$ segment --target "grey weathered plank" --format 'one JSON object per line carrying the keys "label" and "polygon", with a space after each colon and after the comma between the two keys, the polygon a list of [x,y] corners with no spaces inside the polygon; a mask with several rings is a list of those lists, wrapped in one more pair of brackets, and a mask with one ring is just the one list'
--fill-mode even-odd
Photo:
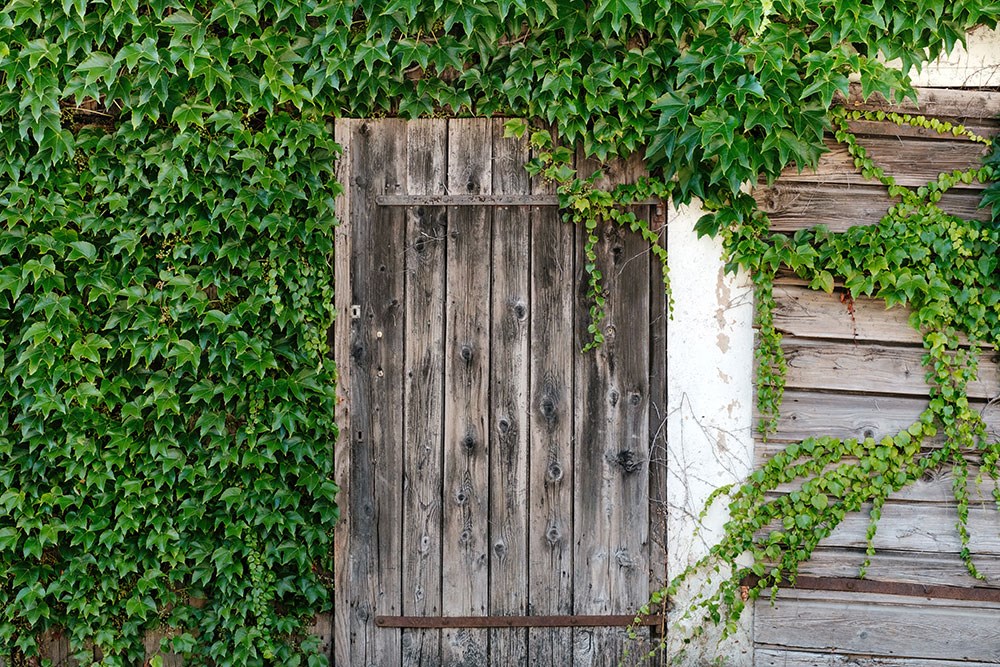
{"label": "grey weathered plank", "polygon": [[[860,345],[844,342],[786,338],[782,345],[788,366],[787,383],[788,388],[815,389],[920,396],[928,392],[922,360],[924,353],[923,347],[900,347],[870,344]],[[970,397],[989,399],[1000,395],[1000,367],[995,353],[983,353],[977,381],[970,382],[967,389]]]}
{"label": "grey weathered plank", "polygon": [[838,289],[831,294],[811,289],[802,284],[792,284],[778,280],[774,288],[776,307],[774,314],[776,328],[785,335],[803,337],[838,339],[861,342],[898,342],[919,345],[923,342],[921,333],[910,325],[908,319],[911,311],[904,307],[887,308],[884,300],[865,297],[851,298],[845,291]]}
{"label": "grey weathered plank", "polygon": [[939,660],[881,657],[836,654],[827,652],[807,652],[776,649],[758,649],[754,655],[754,667],[991,667],[997,663],[993,662]]}
{"label": "grey weathered plank", "polygon": [[402,372],[404,317],[404,256],[405,211],[375,206],[376,194],[404,190],[406,181],[406,138],[404,121],[362,121],[353,127],[352,150],[365,160],[352,160],[352,222],[355,248],[368,250],[352,254],[352,302],[360,306],[360,318],[352,321],[352,364],[351,434],[353,439],[348,517],[351,533],[347,581],[351,630],[347,652],[349,665],[387,665],[400,663],[400,630],[375,628],[373,619],[376,614],[399,614],[401,599],[401,537],[402,507],[401,489],[402,451]]}
{"label": "grey weathered plank", "polygon": [[[927,398],[872,396],[815,392],[793,389],[786,391],[780,415],[777,434],[764,443],[758,442],[756,446],[758,460],[763,460],[792,441],[800,441],[808,437],[832,436],[842,438],[861,438],[872,437],[878,439],[887,435],[893,435],[913,423],[927,406]],[[989,433],[995,440],[1000,438],[1000,405],[995,404],[988,406],[983,401],[975,401],[971,404],[983,415]]]}
{"label": "grey weathered plank", "polygon": [[[484,615],[488,612],[489,508],[488,467],[490,458],[489,397],[489,297],[491,268],[482,260],[491,256],[490,211],[469,207],[450,211],[447,262],[445,421],[442,604],[445,615]],[[491,193],[492,126],[475,119],[449,120],[448,157],[448,188],[450,192]],[[445,630],[442,637],[442,659],[445,664],[481,667],[488,662],[486,630]]]}
{"label": "grey weathered plank", "polygon": [[[648,346],[649,288],[648,248],[640,237],[604,222],[599,228],[598,266],[603,271],[607,298],[607,318],[601,325],[607,339],[600,348],[577,357],[575,397],[577,452],[574,478],[575,496],[574,612],[582,614],[627,613],[647,599],[649,583],[648,541],[649,519],[648,456],[649,350]],[[625,648],[621,632],[608,627],[574,632],[575,665],[615,664]],[[588,301],[583,289],[577,302],[577,345],[587,343]],[[610,169],[605,178],[632,180],[643,173],[641,163],[633,159],[619,174]],[[579,284],[585,283],[582,254],[577,259]],[[591,167],[578,156],[577,165],[582,175]],[[577,246],[582,249],[585,230],[578,230]]]}
{"label": "grey weathered plank", "polygon": [[[899,200],[889,198],[885,187],[879,184],[793,182],[782,178],[770,187],[762,186],[754,189],[754,196],[762,210],[767,213],[771,223],[771,230],[779,232],[793,232],[799,229],[823,225],[833,232],[842,232],[853,226],[878,224],[886,214],[889,207]],[[947,213],[971,219],[988,220],[990,216],[989,210],[980,208],[981,192],[975,189],[946,191],[938,205]]]}
{"label": "grey weathered plank", "polygon": [[[890,549],[901,552],[928,553],[958,553],[962,547],[956,526],[957,518],[955,507],[890,501],[885,504],[874,540],[875,549]],[[973,554],[1000,555],[1000,514],[990,500],[988,503],[976,503],[969,509],[970,550]],[[827,546],[842,548],[866,548],[865,534],[869,521],[867,511],[848,514],[842,522],[821,544]]]}
{"label": "grey weathered plank", "polygon": [[[650,305],[649,328],[650,365],[649,376],[649,491],[650,532],[649,545],[650,585],[653,590],[667,586],[667,532],[668,528],[667,461],[667,331],[669,324],[667,296],[662,283],[662,269],[659,259],[650,255]],[[665,213],[662,207],[651,206],[649,213],[652,220],[658,221],[661,243],[666,243]],[[649,663],[665,667],[667,663],[666,651],[660,651],[655,661]],[[666,628],[655,627],[651,633],[658,642]],[[633,652],[640,652],[639,647],[634,647]]]}
{"label": "grey weathered plank", "polygon": [[849,109],[895,111],[902,113],[917,113],[936,117],[987,120],[993,120],[1000,115],[1000,93],[975,90],[949,89],[920,87],[916,88],[917,101],[901,100],[891,103],[879,94],[874,94],[866,99],[862,94],[860,84],[852,84],[848,99],[838,98],[838,103]]}
{"label": "grey weathered plank", "polygon": [[[530,378],[531,382],[530,432],[531,436],[529,499],[529,608],[532,614],[568,615],[573,613],[572,559],[574,536],[573,509],[573,471],[574,461],[573,436],[573,374],[575,349],[573,337],[575,278],[574,261],[574,227],[561,221],[557,209],[536,207],[531,212]],[[529,665],[572,665],[573,655],[572,630],[568,628],[529,629]],[[532,186],[536,193],[552,191],[552,185],[536,179]]]}
{"label": "grey weathered plank", "polygon": [[[918,187],[936,179],[941,172],[950,172],[980,165],[986,149],[983,145],[966,140],[926,142],[917,140],[902,140],[886,137],[869,137],[860,142],[868,152],[869,156],[901,185]],[[797,173],[794,169],[782,173],[781,180],[787,182],[799,182],[855,184],[863,185],[873,183],[856,171],[853,161],[846,148],[831,139],[826,139],[828,152],[822,156],[816,168]],[[981,186],[963,185],[954,187],[956,191],[979,188]]]}
{"label": "grey weathered plank", "polygon": [[334,631],[332,660],[335,665],[349,665],[351,657],[352,620],[350,590],[351,527],[352,519],[348,512],[351,506],[352,450],[354,439],[351,424],[350,402],[352,393],[351,368],[351,308],[353,295],[351,287],[351,271],[353,259],[352,196],[353,189],[352,138],[357,121],[349,119],[337,119],[334,126],[334,137],[343,150],[335,165],[335,178],[343,187],[343,192],[335,201],[335,211],[339,224],[335,232],[334,270],[336,318],[334,324],[333,350],[338,373],[336,420],[340,430],[334,452],[335,479],[340,488],[336,501],[342,509],[342,516],[334,532]]}
{"label": "grey weathered plank", "polygon": [[[527,534],[529,430],[528,417],[529,364],[528,337],[530,302],[529,272],[530,268],[530,210],[523,207],[498,207],[493,210],[492,232],[493,236],[491,308],[490,388],[492,443],[490,454],[490,540],[489,615],[521,615],[526,613],[528,593]],[[530,193],[529,177],[524,167],[530,157],[527,139],[503,138],[503,120],[493,120],[493,193],[519,195]],[[498,667],[527,664],[527,629],[494,629],[489,631],[490,664]]]}
{"label": "grey weathered plank", "polygon": [[[897,125],[890,121],[849,120],[848,124],[851,129],[858,137],[877,136],[890,136],[922,139],[932,141],[953,141],[956,137],[950,132],[942,133],[930,128],[916,127],[907,124]],[[968,119],[963,122],[964,127],[980,136],[991,137],[996,134],[1000,126],[995,119]],[[932,118],[930,114],[923,114],[927,118]]]}
{"label": "grey weathered plank", "polygon": [[995,631],[1000,621],[1000,605],[980,602],[966,603],[897,596],[782,590],[774,607],[765,602],[755,606],[754,630],[756,643],[770,646],[814,650],[836,649],[837,653],[992,662],[1000,662],[1000,639]]}
{"label": "grey weathered plank", "polygon": [[[445,259],[447,232],[447,210],[437,206],[415,206],[407,209],[406,245],[406,323],[404,390],[405,420],[403,442],[403,499],[404,505],[402,565],[403,614],[435,617],[441,614],[442,493],[444,340],[445,334]],[[408,192],[424,194],[440,194],[446,190],[447,122],[443,120],[420,120],[407,123]],[[405,629],[402,638],[403,665],[432,667],[441,664],[440,644],[441,631],[431,629]]]}
{"label": "grey weathered plank", "polygon": [[[866,573],[866,579],[874,581],[885,581],[963,587],[1000,587],[1000,555],[976,555],[975,564],[988,581],[983,581],[973,578],[957,554],[914,553],[884,549],[876,552]],[[864,549],[823,547],[816,550],[810,559],[801,565],[800,574],[806,576],[829,577],[857,577],[860,565],[865,561]]]}

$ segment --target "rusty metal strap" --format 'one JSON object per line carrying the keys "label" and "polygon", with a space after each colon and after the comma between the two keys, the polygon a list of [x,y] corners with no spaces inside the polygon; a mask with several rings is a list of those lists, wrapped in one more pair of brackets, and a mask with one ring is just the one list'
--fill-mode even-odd
{"label": "rusty metal strap", "polygon": [[662,618],[658,616],[643,617],[635,624],[636,617],[629,615],[572,615],[486,616],[390,616],[380,615],[375,617],[375,625],[382,628],[408,628],[431,629],[454,628],[530,628],[553,627],[622,627],[633,625],[653,626],[661,624]]}
{"label": "rusty metal strap", "polygon": [[[886,581],[841,577],[822,577],[798,576],[794,589],[801,590],[815,590],[837,592],[850,592],[893,595],[962,601],[985,602],[1000,603],[1000,588],[966,587]],[[744,585],[755,586],[761,578],[753,576],[745,579]],[[780,588],[789,588],[786,582]]]}
{"label": "rusty metal strap", "polygon": [[[380,195],[375,198],[376,204],[380,206],[559,206],[559,195],[545,194],[503,194],[499,195],[477,194],[461,194],[457,195]],[[662,199],[638,201],[635,205],[662,205]]]}

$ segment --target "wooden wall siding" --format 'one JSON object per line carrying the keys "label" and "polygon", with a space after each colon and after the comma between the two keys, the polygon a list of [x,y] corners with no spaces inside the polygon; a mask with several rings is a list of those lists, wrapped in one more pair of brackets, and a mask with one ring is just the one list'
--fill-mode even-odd
{"label": "wooden wall siding", "polygon": [[[350,142],[339,168],[350,192],[343,223],[350,233],[351,262],[338,255],[338,295],[350,285],[351,304],[361,311],[333,347],[350,381],[341,439],[336,451],[345,515],[337,530],[334,662],[338,665],[616,665],[626,646],[623,628],[391,629],[375,626],[375,616],[623,615],[633,613],[665,577],[663,436],[666,315],[658,267],[640,238],[604,225],[597,254],[609,296],[606,346],[585,355],[587,301],[583,284],[583,240],[578,230],[559,221],[555,206],[379,206],[378,195],[479,194],[521,196],[551,192],[548,185],[529,178],[523,167],[530,154],[525,140],[504,139],[502,120],[457,119],[417,121],[337,121],[337,132]],[[643,167],[637,159],[611,169],[611,180],[634,179]],[[650,647],[628,644],[632,656],[643,655]]]}
{"label": "wooden wall siding", "polygon": [[[776,434],[755,447],[758,464],[790,443],[818,435],[876,439],[907,427],[926,407],[928,399],[921,337],[909,324],[907,308],[886,309],[883,301],[864,297],[852,300],[839,284],[831,295],[808,289],[803,281],[787,274],[777,279],[775,323],[784,336],[783,346],[788,362],[787,388]],[[766,600],[755,604],[755,667],[927,666],[942,667],[1000,664],[1000,604],[828,591],[782,590],[774,607]],[[972,504],[969,514],[973,558],[989,581],[974,581],[961,562],[950,470],[935,471],[913,486],[892,496],[885,506],[875,539],[877,551],[866,577],[874,581],[1000,588],[1000,518],[992,498],[993,481],[976,482],[977,467],[971,466],[969,488]],[[758,188],[755,196],[771,217],[773,230],[786,232],[821,224],[839,232],[855,225],[878,223],[891,203],[883,187],[861,180],[843,150],[838,148],[823,158],[817,171],[785,174],[772,186]],[[860,122],[854,125],[870,155],[902,184],[919,186],[942,172],[978,164],[982,146],[889,124]],[[824,541],[800,573],[815,577],[855,577],[865,556],[867,513],[850,516]],[[980,105],[973,94],[939,91],[923,94],[923,113],[959,121],[989,136],[1000,127],[986,112],[1000,113],[1000,98],[985,94]],[[1000,440],[1000,355],[987,350],[969,394],[986,419],[991,438]],[[955,189],[942,200],[946,211],[986,220],[986,212],[977,210],[981,190],[967,186]]]}

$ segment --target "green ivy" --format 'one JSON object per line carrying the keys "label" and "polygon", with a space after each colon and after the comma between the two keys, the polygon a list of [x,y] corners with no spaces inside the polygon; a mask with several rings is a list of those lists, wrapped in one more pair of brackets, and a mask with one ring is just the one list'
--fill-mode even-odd
{"label": "green ivy", "polygon": [[[746,550],[776,563],[771,583],[788,576],[837,516],[890,493],[925,468],[952,460],[971,443],[981,448],[984,473],[997,476],[997,455],[963,396],[979,349],[997,344],[996,227],[952,219],[934,206],[942,191],[964,179],[993,180],[995,157],[978,173],[947,174],[912,196],[890,183],[900,202],[884,225],[833,235],[817,229],[788,238],[773,235],[742,184],[815,164],[832,129],[870,176],[888,182],[829,107],[857,73],[865,96],[911,94],[906,72],[961,42],[968,27],[997,23],[996,0],[941,0],[894,4],[861,0],[684,0],[541,0],[329,0],[107,0],[11,0],[0,8],[0,417],[0,646],[17,660],[36,655],[39,635],[63,627],[80,657],[91,643],[108,666],[141,661],[143,632],[160,627],[170,647],[196,665],[322,664],[314,639],[303,640],[304,622],[326,605],[336,486],[331,478],[335,371],[326,357],[326,332],[331,320],[335,146],[327,122],[332,116],[506,115],[528,119],[509,131],[555,126],[558,143],[547,131],[532,137],[538,159],[528,168],[557,182],[567,218],[588,230],[584,253],[593,262],[597,221],[607,218],[642,235],[665,266],[665,252],[654,230],[622,207],[652,197],[701,198],[709,210],[696,229],[724,238],[731,266],[751,269],[757,296],[759,396],[768,430],[780,405],[783,371],[769,288],[778,266],[789,266],[822,289],[839,277],[851,291],[911,305],[925,339],[934,396],[922,421],[885,443],[808,441],[777,457],[732,496],[732,523],[713,556],[730,564]],[[577,143],[598,159],[644,152],[651,178],[607,193],[573,173],[566,146]],[[591,335],[600,343],[604,300],[600,272],[588,266]],[[796,496],[767,504],[762,493],[792,473],[817,477]],[[789,527],[765,545],[746,532],[768,513]],[[716,621],[743,608],[726,587],[705,604]],[[925,455],[919,444],[937,429],[952,443]],[[847,453],[857,458],[832,477],[820,472]],[[983,202],[1000,210],[1000,191],[991,184]],[[958,330],[975,344],[959,347]]]}

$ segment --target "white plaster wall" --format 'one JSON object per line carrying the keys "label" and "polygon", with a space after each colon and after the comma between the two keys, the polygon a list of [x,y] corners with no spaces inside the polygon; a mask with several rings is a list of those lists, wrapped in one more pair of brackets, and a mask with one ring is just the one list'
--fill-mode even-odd
{"label": "white plaster wall", "polygon": [[[726,518],[724,501],[713,509],[696,532],[697,519],[709,494],[719,486],[742,479],[750,472],[753,459],[752,414],[753,399],[752,376],[753,359],[752,292],[747,275],[725,274],[721,259],[721,244],[716,240],[696,237],[692,229],[703,211],[694,206],[672,210],[668,219],[668,252],[675,307],[668,329],[668,472],[669,533],[668,538],[668,572],[672,577],[703,555],[720,533]],[[1000,32],[980,29],[970,33],[967,49],[961,48],[913,76],[915,85],[933,87],[1000,86]],[[707,639],[689,647],[683,665],[703,666],[723,657],[727,666],[746,667],[752,664],[751,613],[745,612],[740,633],[722,645],[709,627]],[[676,607],[682,609],[688,590],[675,600]]]}
{"label": "white plaster wall", "polygon": [[1000,31],[980,28],[968,33],[966,47],[957,46],[954,51],[923,70],[910,74],[914,85],[929,87],[981,87],[1000,86]]}
{"label": "white plaster wall", "polygon": [[[671,210],[668,216],[668,240],[669,266],[675,303],[672,320],[668,323],[668,504],[668,573],[673,576],[704,555],[720,534],[725,519],[724,502],[716,505],[696,535],[697,518],[709,494],[721,485],[742,480],[751,470],[753,449],[752,424],[752,291],[748,276],[725,274],[718,240],[696,237],[692,229],[702,213],[697,206]],[[716,633],[709,632],[707,640],[689,648],[685,664],[698,665],[724,655],[737,666],[751,665],[750,614],[746,612],[744,631],[723,646],[718,645]],[[675,599],[676,608],[682,608],[693,591],[689,591]],[[672,643],[672,652],[680,648]]]}

